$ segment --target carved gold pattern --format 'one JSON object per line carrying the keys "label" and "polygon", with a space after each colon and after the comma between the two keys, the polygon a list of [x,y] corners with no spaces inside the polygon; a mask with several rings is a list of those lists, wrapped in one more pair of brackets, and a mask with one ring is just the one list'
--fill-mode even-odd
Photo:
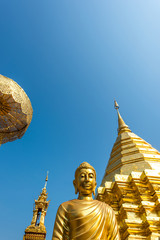
{"label": "carved gold pattern", "polygon": [[[48,194],[46,192],[46,187],[48,179],[48,173],[47,175],[45,185],[45,187],[43,188],[41,193],[37,200],[35,200],[35,207],[33,211],[33,217],[31,223],[32,224],[25,229],[25,234],[23,238],[23,240],[45,240],[46,236],[46,229],[44,223],[45,218],[48,207],[50,201],[47,201],[47,196]],[[39,223],[37,223],[38,218],[40,213],[41,213],[39,221]]]}
{"label": "carved gold pattern", "polygon": [[114,182],[106,182],[104,187],[99,187],[98,192],[97,199],[107,203],[109,205],[114,209],[116,215],[120,230],[121,238],[122,240],[131,239],[159,239],[160,235],[160,172],[153,170],[145,170],[142,172],[133,172],[129,175],[124,175],[116,174],[115,177]]}
{"label": "carved gold pattern", "polygon": [[21,138],[24,134],[28,127],[32,119],[33,110],[31,104],[31,103],[28,97],[24,91],[16,82],[11,79],[8,78],[1,75],[0,76],[0,143],[5,143],[9,141],[13,141],[18,138]]}

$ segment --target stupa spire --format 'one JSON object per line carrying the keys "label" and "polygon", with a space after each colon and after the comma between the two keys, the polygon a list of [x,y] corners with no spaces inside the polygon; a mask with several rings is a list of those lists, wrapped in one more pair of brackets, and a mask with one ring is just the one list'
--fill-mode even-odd
{"label": "stupa spire", "polygon": [[118,135],[119,135],[123,132],[131,132],[131,131],[124,121],[119,112],[119,106],[116,100],[114,100],[114,107],[117,111],[118,119]]}
{"label": "stupa spire", "polygon": [[47,176],[46,176],[44,188],[46,189],[48,179],[48,175],[49,171],[47,171]]}

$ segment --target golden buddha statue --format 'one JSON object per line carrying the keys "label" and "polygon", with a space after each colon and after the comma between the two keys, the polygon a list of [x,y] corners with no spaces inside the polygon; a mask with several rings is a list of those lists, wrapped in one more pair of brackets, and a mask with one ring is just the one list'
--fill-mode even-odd
{"label": "golden buddha statue", "polygon": [[116,218],[114,212],[110,206],[103,202],[97,200],[93,200],[92,193],[95,194],[96,184],[96,171],[91,165],[84,161],[77,169],[75,173],[75,179],[73,182],[75,189],[75,194],[79,193],[78,199],[74,199],[61,204],[57,212],[55,223],[54,227],[52,240],[92,240],[120,240],[119,232],[117,223]]}

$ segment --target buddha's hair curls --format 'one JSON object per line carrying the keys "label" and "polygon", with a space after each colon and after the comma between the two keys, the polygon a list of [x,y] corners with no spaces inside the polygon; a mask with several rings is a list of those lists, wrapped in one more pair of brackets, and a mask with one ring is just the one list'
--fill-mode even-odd
{"label": "buddha's hair curls", "polygon": [[83,164],[82,162],[76,170],[75,173],[75,180],[77,178],[78,174],[78,172],[82,169],[92,169],[93,170],[95,175],[95,180],[96,178],[96,172],[94,168],[95,167],[92,167],[89,163],[85,162],[83,162]]}

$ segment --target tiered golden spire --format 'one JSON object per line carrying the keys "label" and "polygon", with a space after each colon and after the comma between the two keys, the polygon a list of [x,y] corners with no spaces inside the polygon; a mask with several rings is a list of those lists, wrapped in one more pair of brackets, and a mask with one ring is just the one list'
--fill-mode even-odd
{"label": "tiered golden spire", "polygon": [[155,169],[160,168],[160,152],[159,152],[155,149],[148,143],[138,136],[136,134],[132,133],[128,126],[125,123],[119,112],[119,107],[118,103],[114,100],[115,108],[117,110],[118,118],[118,136],[115,143],[113,147],[103,180],[102,181],[102,185],[104,185],[105,181],[112,181],[116,173],[117,174],[125,174],[127,175],[134,171],[142,172],[145,169]]}
{"label": "tiered golden spire", "polygon": [[45,181],[45,184],[43,189],[38,198],[38,200],[35,200],[35,206],[33,210],[33,217],[31,223],[31,225],[26,228],[25,233],[23,240],[45,240],[46,236],[46,229],[44,223],[45,218],[48,207],[50,201],[47,201],[47,196],[46,189],[48,178],[48,171],[47,174]]}

